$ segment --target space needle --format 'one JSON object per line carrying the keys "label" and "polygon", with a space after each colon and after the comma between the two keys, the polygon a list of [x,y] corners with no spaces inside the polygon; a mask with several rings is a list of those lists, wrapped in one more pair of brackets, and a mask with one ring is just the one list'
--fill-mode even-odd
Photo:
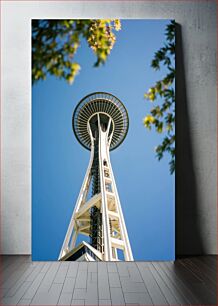
{"label": "space needle", "polygon": [[[124,140],[127,134],[129,125],[128,113],[124,105],[118,98],[111,94],[103,92],[96,92],[86,96],[78,103],[73,114],[72,123],[74,133],[79,143],[85,148],[91,151],[89,164],[81,187],[79,195],[72,214],[66,234],[59,256],[59,260],[64,261],[116,261],[120,260],[133,261],[133,257],[130,243],[118,193],[110,160],[110,151],[116,149]],[[77,245],[77,239],[80,234],[90,237],[89,242],[83,241]]]}

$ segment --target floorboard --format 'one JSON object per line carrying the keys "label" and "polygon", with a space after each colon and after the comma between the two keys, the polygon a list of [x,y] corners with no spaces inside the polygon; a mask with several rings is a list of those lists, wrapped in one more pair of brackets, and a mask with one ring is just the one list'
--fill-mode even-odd
{"label": "floorboard", "polygon": [[217,305],[217,256],[210,255],[206,256],[185,257],[172,262],[97,262],[32,262],[30,256],[12,256],[1,256],[0,260],[1,264],[1,277],[0,281],[2,301],[1,300],[0,305],[130,305]]}

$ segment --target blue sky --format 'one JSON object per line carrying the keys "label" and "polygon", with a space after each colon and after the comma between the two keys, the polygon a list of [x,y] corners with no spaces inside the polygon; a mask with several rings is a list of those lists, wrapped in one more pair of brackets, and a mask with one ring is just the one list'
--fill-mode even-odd
{"label": "blue sky", "polygon": [[143,118],[150,110],[151,104],[143,98],[145,91],[165,74],[164,70],[156,72],[149,66],[154,54],[165,42],[164,32],[169,20],[122,20],[122,30],[117,33],[117,41],[105,65],[98,68],[92,67],[96,59],[91,49],[83,42],[75,58],[82,68],[73,85],[69,85],[64,81],[51,77],[34,85],[32,91],[32,256],[33,260],[57,260],[88,164],[90,152],[82,147],[77,141],[72,130],[72,114],[77,104],[85,95],[97,91],[110,92],[119,98],[125,105],[128,111],[130,124],[128,134],[121,146],[111,152],[111,160],[127,228],[132,249],[135,260],[173,260],[175,253],[175,180],[174,175],[170,175],[168,163],[170,159],[168,155],[159,162],[155,156],[154,148],[159,144],[163,136],[153,131],[146,130],[143,125]]}

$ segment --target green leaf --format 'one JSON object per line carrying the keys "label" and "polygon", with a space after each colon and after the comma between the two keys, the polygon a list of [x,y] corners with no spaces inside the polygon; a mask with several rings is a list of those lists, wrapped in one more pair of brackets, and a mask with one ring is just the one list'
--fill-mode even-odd
{"label": "green leaf", "polygon": [[[100,20],[94,19],[80,20],[76,19],[64,20],[45,20],[32,21],[32,80],[34,84],[40,79],[44,79],[48,73],[62,79],[65,79],[68,83],[72,83],[79,70],[79,66],[72,66],[71,62],[80,44],[81,39],[85,39],[94,52],[97,58],[95,66],[98,66],[105,63],[111,51],[116,40],[115,32],[121,29],[121,25],[120,21],[116,19]],[[38,71],[44,69],[43,74]]]}
{"label": "green leaf", "polygon": [[158,133],[162,133],[163,131],[163,122],[159,122],[156,128],[156,129]]}
{"label": "green leaf", "polygon": [[[151,62],[151,67],[155,70],[161,70],[163,65],[167,71],[166,75],[160,80],[156,82],[155,86],[151,86],[149,90],[144,94],[144,98],[153,102],[155,101],[156,105],[150,111],[146,116],[144,122],[145,127],[150,130],[153,124],[157,133],[161,133],[166,136],[163,139],[161,143],[157,146],[155,150],[158,160],[162,159],[166,153],[172,157],[169,164],[170,168],[170,173],[173,173],[175,169],[175,137],[174,133],[175,115],[175,94],[173,86],[175,79],[175,21],[173,20],[167,25],[165,34],[166,36],[166,41],[163,46],[159,50],[155,52],[154,57]],[[151,115],[153,118],[152,123],[149,119]]]}

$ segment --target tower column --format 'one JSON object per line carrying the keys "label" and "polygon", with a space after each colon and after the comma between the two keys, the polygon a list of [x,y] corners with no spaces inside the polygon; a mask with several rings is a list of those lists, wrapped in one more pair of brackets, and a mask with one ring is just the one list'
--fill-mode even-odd
{"label": "tower column", "polygon": [[[126,227],[122,210],[120,203],[119,197],[115,181],[112,168],[111,165],[110,160],[108,157],[108,163],[112,179],[113,191],[115,195],[115,199],[116,205],[118,211],[120,222],[121,237],[124,242],[125,247],[124,248],[124,256],[126,261],[134,261],[130,244]],[[107,156],[109,157],[109,155]]]}
{"label": "tower column", "polygon": [[104,259],[106,261],[111,261],[113,260],[111,243],[111,238],[110,240],[111,233],[109,221],[108,208],[108,204],[106,192],[105,178],[104,174],[103,165],[103,160],[107,160],[107,156],[108,136],[109,131],[108,127],[106,131],[102,131],[99,114],[98,115],[98,119],[99,139],[99,167],[101,188],[102,198],[102,207],[101,205],[102,213],[103,237]]}
{"label": "tower column", "polygon": [[73,240],[72,236],[74,231],[74,234],[76,230],[75,227],[75,215],[79,210],[82,204],[86,199],[88,191],[90,186],[91,178],[91,168],[93,163],[94,153],[94,144],[93,139],[90,128],[88,125],[89,134],[90,132],[91,144],[91,153],[89,162],[88,166],[79,195],[77,199],[77,201],[71,217],[70,221],[65,238],[58,258],[60,260],[68,251],[69,253],[69,247],[70,239],[75,242],[70,245],[75,245],[77,236],[78,236],[78,232],[77,235],[76,233]]}

